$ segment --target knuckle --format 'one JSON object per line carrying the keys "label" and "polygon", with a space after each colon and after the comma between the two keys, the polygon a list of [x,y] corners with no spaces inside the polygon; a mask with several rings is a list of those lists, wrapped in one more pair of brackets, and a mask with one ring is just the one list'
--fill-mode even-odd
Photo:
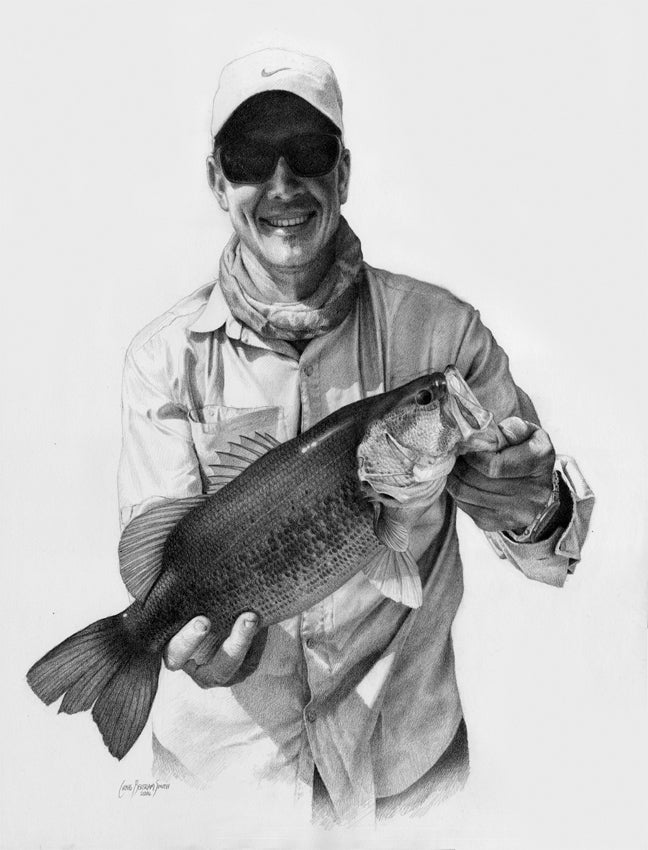
{"label": "knuckle", "polygon": [[187,650],[185,643],[176,637],[171,641],[166,650],[163,657],[165,665],[170,671],[175,671],[181,668],[190,654]]}
{"label": "knuckle", "polygon": [[225,683],[218,672],[208,665],[203,665],[199,666],[194,664],[184,666],[184,668],[193,681],[203,689],[207,689],[218,686]]}
{"label": "knuckle", "polygon": [[524,521],[518,516],[515,517],[511,516],[504,516],[497,522],[498,528],[495,530],[504,531],[513,531],[525,527]]}
{"label": "knuckle", "polygon": [[196,673],[191,676],[193,680],[201,689],[206,690],[216,685],[211,676],[202,675]]}
{"label": "knuckle", "polygon": [[535,453],[540,456],[548,456],[554,454],[554,448],[548,433],[542,429],[539,429],[532,434],[531,443]]}
{"label": "knuckle", "polygon": [[240,661],[245,654],[247,649],[247,646],[242,639],[236,639],[223,645],[223,652],[227,657],[233,661]]}
{"label": "knuckle", "polygon": [[496,532],[504,530],[507,530],[508,526],[506,520],[495,516],[481,517],[477,524],[481,530],[491,532]]}
{"label": "knuckle", "polygon": [[446,488],[449,494],[454,498],[456,497],[460,489],[460,485],[458,480],[454,474],[451,474],[448,478],[446,484]]}
{"label": "knuckle", "polygon": [[534,507],[530,507],[520,513],[520,521],[517,527],[524,529],[528,528],[534,521],[539,513],[540,507],[536,509]]}
{"label": "knuckle", "polygon": [[499,454],[491,454],[488,460],[486,470],[487,477],[496,478],[501,476],[502,464],[502,456]]}

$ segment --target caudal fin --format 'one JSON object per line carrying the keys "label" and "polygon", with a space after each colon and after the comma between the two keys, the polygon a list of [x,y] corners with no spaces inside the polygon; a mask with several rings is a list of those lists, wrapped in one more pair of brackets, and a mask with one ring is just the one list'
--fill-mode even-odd
{"label": "caudal fin", "polygon": [[95,622],[66,639],[32,666],[26,676],[31,689],[47,705],[64,696],[58,711],[71,714],[93,708],[92,715],[111,754],[120,759],[129,751],[144,728],[157,690],[161,659],[161,652],[149,652],[133,638],[133,625],[139,618],[142,605],[137,601],[124,612]]}

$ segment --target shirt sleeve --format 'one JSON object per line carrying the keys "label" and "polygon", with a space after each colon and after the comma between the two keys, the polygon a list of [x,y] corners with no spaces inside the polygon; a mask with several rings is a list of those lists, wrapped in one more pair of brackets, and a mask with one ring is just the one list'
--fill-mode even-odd
{"label": "shirt sleeve", "polygon": [[557,456],[554,468],[559,474],[569,490],[572,502],[572,513],[566,529],[558,528],[548,539],[530,543],[518,543],[502,532],[485,532],[487,538],[500,558],[506,558],[528,578],[559,587],[563,586],[569,573],[573,573],[576,565],[580,559],[594,504],[594,495],[581,473],[575,461],[568,456]]}
{"label": "shirt sleeve", "polygon": [[[580,559],[594,504],[594,495],[574,460],[566,456],[557,456],[554,468],[568,488],[572,502],[571,516],[566,528],[559,528],[547,539],[535,542],[518,543],[502,532],[485,532],[487,538],[499,557],[507,559],[528,578],[561,587]],[[482,322],[477,311],[473,311],[459,350],[456,364],[482,405],[493,412],[497,423],[510,416],[516,416],[539,425],[540,421],[534,406],[527,394],[515,384],[509,369],[508,357]]]}
{"label": "shirt sleeve", "polygon": [[198,460],[195,452],[187,410],[174,399],[172,376],[167,375],[167,358],[153,347],[142,346],[136,350],[130,349],[125,360],[122,394],[122,446],[118,477],[118,488],[120,519],[122,528],[136,516],[165,499],[180,498],[202,493],[202,483]]}

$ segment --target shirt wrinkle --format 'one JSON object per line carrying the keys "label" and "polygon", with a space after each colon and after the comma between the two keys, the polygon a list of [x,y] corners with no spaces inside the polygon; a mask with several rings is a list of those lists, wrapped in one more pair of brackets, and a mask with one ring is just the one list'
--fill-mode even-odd
{"label": "shirt wrinkle", "polygon": [[[445,493],[420,516],[411,533],[411,549],[420,564],[424,604],[415,612],[383,597],[360,571],[332,595],[296,617],[269,628],[266,646],[257,670],[233,688],[200,689],[188,676],[162,669],[159,695],[153,706],[153,729],[162,749],[203,783],[241,772],[245,756],[247,775],[274,777],[295,786],[295,800],[309,794],[315,763],[341,819],[374,807],[376,797],[402,793],[436,763],[454,737],[463,713],[456,682],[450,629],[462,596],[462,570],[456,535],[454,501]],[[158,499],[188,497],[202,491],[208,470],[239,436],[266,432],[280,441],[290,439],[339,407],[456,362],[482,403],[500,420],[513,414],[528,418],[534,407],[510,376],[507,358],[472,307],[440,287],[364,265],[357,303],[341,325],[310,342],[301,356],[288,342],[264,340],[232,317],[216,284],[200,288],[138,334],[126,357],[123,391],[123,445],[118,479],[122,523],[128,522]],[[575,499],[572,522],[560,539],[520,545],[490,534],[495,550],[532,579],[559,584],[579,559],[591,506],[572,460],[568,478],[581,486],[582,500]],[[170,404],[180,415],[169,419]]]}

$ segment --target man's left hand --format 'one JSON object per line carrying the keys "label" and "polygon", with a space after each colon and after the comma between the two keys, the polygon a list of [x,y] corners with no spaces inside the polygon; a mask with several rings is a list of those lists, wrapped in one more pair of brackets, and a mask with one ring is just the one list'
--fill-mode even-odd
{"label": "man's left hand", "polygon": [[546,505],[552,490],[552,477],[555,454],[550,438],[544,430],[517,417],[509,417],[501,422],[499,426],[510,445],[496,452],[471,453],[459,457],[448,479],[447,488],[459,507],[471,517],[479,528],[485,531],[520,531],[528,527]]}

